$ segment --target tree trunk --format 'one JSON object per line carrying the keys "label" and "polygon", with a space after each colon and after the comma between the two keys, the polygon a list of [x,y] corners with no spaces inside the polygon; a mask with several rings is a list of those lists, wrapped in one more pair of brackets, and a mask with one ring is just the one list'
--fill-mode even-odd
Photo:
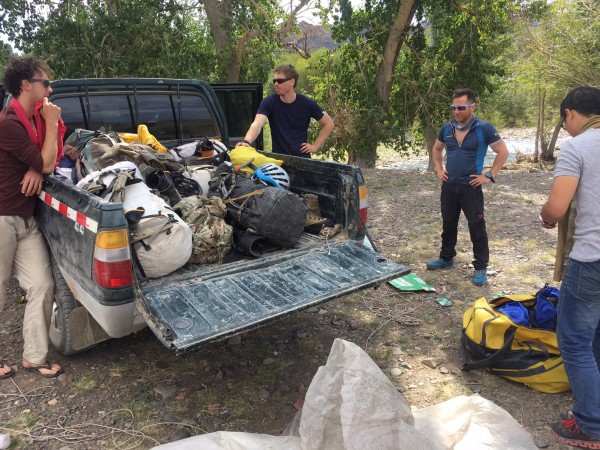
{"label": "tree trunk", "polygon": [[402,44],[406,29],[410,24],[414,15],[414,0],[401,0],[399,4],[399,9],[393,24],[392,24],[376,77],[376,86],[378,94],[384,106],[388,103],[391,91],[393,79],[393,73]]}
{"label": "tree trunk", "polygon": [[425,139],[427,148],[428,156],[428,171],[433,172],[435,169],[435,167],[432,155],[433,146],[434,146],[436,138],[437,138],[436,131],[431,123],[427,123],[425,127]]}
{"label": "tree trunk", "polygon": [[[215,44],[216,51],[223,63],[224,77],[227,83],[237,83],[240,79],[240,70],[245,56],[248,43],[265,32],[265,28],[253,29],[245,28],[232,31],[230,25],[236,21],[227,14],[229,7],[229,0],[202,0]],[[301,0],[294,8],[283,23],[278,26],[274,31],[281,43],[284,48],[284,39],[293,29],[297,15],[311,0]],[[271,19],[255,2],[249,2],[254,5],[254,9],[250,8],[248,13],[261,16],[267,21]],[[237,38],[237,34],[242,36]]]}
{"label": "tree trunk", "polygon": [[[382,103],[381,113],[385,114],[386,107],[389,101],[393,82],[393,73],[402,44],[406,29],[410,24],[414,15],[415,10],[414,6],[415,0],[400,0],[399,5],[398,12],[391,27],[378,69],[375,82],[378,95]],[[355,163],[361,167],[366,167],[371,168],[375,166],[376,158],[376,144],[372,149],[367,149],[358,156]]]}
{"label": "tree trunk", "polygon": [[[226,76],[228,80],[231,73],[236,73],[235,59],[232,54],[232,50],[234,46],[232,37],[227,31],[228,28],[227,23],[228,18],[225,13],[227,9],[224,2],[217,0],[203,0],[204,7],[210,27],[211,33],[214,40],[216,52],[222,61],[226,61],[225,66]],[[237,68],[237,78],[239,81],[239,65]]]}
{"label": "tree trunk", "polygon": [[542,160],[547,161],[554,161],[554,153],[557,140],[561,127],[563,121],[560,117],[554,128],[550,143],[549,143],[547,151],[541,156]]}
{"label": "tree trunk", "polygon": [[545,131],[545,101],[546,91],[544,88],[541,93],[540,104],[540,157],[544,160],[544,156],[547,151],[547,145]]}
{"label": "tree trunk", "polygon": [[[372,147],[365,150],[361,152],[355,152],[353,155],[349,154],[349,159],[348,163],[356,165],[362,168],[374,168],[376,163],[377,155],[377,143],[373,143]],[[351,162],[350,158],[354,159]]]}
{"label": "tree trunk", "polygon": [[540,96],[540,92],[538,88],[537,92],[538,100],[538,105],[536,126],[535,149],[532,158],[534,162],[538,162],[540,151],[540,145],[539,147],[541,129],[540,124],[541,119]]}

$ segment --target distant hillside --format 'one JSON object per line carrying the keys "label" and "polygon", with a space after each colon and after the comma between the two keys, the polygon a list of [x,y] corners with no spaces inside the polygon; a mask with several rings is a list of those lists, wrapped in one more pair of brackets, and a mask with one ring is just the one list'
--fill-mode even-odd
{"label": "distant hillside", "polygon": [[331,32],[329,29],[325,29],[320,25],[314,25],[304,21],[300,21],[299,26],[301,31],[300,35],[294,35],[290,38],[286,40],[287,43],[297,48],[301,51],[307,53],[311,53],[319,49],[335,49],[338,45],[331,39]]}

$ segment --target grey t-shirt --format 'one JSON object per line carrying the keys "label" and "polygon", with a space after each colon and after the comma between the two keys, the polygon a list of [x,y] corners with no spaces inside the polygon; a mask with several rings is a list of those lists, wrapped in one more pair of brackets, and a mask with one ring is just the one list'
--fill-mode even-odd
{"label": "grey t-shirt", "polygon": [[555,170],[555,177],[562,176],[574,176],[580,179],[574,198],[577,214],[575,220],[574,244],[570,257],[576,260],[584,262],[591,262],[600,260],[600,129],[590,129],[565,143],[560,151]]}

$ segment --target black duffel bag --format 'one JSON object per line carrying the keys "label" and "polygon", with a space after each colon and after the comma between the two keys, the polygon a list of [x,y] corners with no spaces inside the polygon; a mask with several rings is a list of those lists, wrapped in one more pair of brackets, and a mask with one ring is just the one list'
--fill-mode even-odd
{"label": "black duffel bag", "polygon": [[222,197],[227,206],[228,218],[237,226],[260,235],[273,244],[283,247],[292,247],[297,244],[304,230],[306,208],[300,196],[284,189],[265,185],[261,182],[253,179],[246,173],[239,171],[233,171],[230,166],[223,164],[218,167],[210,184],[209,196],[217,196]]}

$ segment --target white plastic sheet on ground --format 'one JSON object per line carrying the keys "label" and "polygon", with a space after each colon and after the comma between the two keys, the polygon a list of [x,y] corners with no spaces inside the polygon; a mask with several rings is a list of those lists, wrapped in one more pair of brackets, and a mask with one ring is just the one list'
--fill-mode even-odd
{"label": "white plastic sheet on ground", "polygon": [[176,442],[154,447],[155,450],[280,450],[388,450],[451,449],[455,450],[488,449],[537,450],[528,433],[503,409],[491,402],[476,395],[469,397],[461,396],[414,413],[391,382],[361,348],[347,341],[335,339],[326,365],[319,368],[306,393],[304,406],[284,432],[285,436],[278,436],[233,432],[218,432],[192,437]]}

